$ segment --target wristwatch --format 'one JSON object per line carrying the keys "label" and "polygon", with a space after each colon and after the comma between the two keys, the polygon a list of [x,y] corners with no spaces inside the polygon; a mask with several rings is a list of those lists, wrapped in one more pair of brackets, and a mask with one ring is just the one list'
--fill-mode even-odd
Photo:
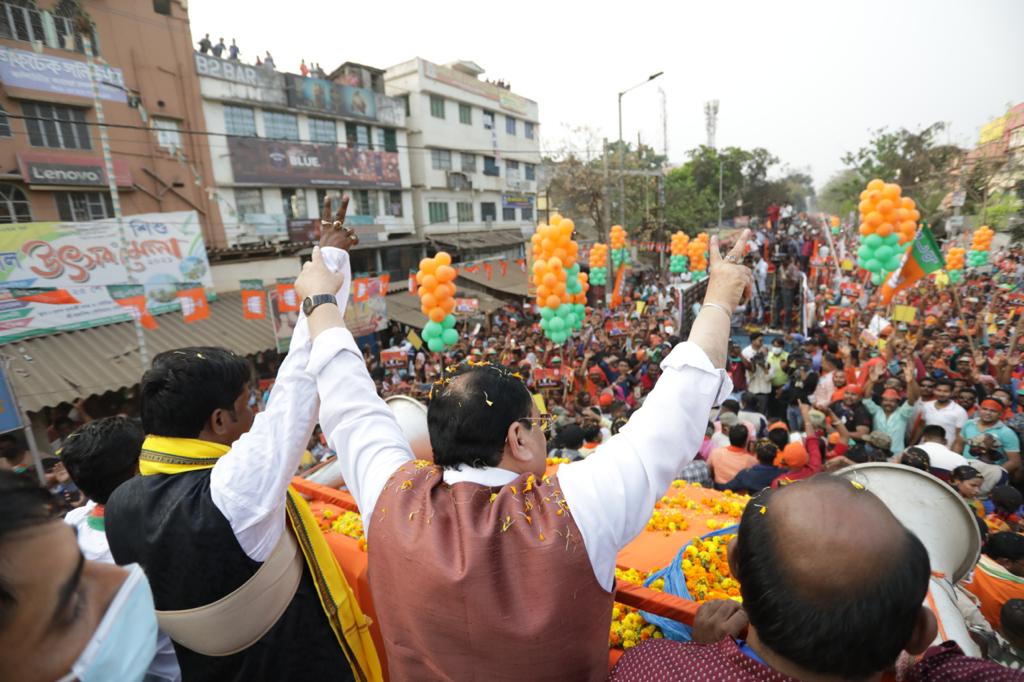
{"label": "wristwatch", "polygon": [[335,296],[331,294],[320,294],[310,297],[306,297],[302,303],[302,309],[307,318],[319,306],[325,304],[332,303],[336,305],[337,301]]}

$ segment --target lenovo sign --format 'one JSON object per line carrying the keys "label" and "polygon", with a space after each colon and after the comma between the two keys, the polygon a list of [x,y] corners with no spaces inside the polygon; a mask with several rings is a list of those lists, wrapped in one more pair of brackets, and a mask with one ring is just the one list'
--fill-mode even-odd
{"label": "lenovo sign", "polygon": [[107,183],[102,167],[98,166],[71,165],[43,163],[29,163],[27,167],[29,184],[92,186],[105,187]]}

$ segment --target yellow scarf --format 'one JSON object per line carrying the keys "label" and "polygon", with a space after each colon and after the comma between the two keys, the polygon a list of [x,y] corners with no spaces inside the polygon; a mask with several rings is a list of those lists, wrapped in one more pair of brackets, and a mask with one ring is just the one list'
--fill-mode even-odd
{"label": "yellow scarf", "polygon": [[[380,664],[369,629],[369,625],[334,555],[330,549],[305,499],[288,486],[286,510],[291,529],[301,547],[319,596],[323,609],[357,679],[375,682],[383,679]],[[228,446],[197,439],[147,436],[140,457],[140,475],[173,474],[212,468],[218,459],[230,450]]]}

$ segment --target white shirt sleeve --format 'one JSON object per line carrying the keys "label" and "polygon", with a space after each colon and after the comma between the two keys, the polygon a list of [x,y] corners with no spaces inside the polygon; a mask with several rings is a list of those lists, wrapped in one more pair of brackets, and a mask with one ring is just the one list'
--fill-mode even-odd
{"label": "white shirt sleeve", "polygon": [[607,590],[613,590],[616,554],[645,528],[657,500],[665,493],[678,471],[695,457],[701,445],[712,406],[727,397],[732,392],[732,383],[724,371],[715,368],[699,345],[687,342],[677,346],[662,363],[663,373],[642,406],[620,432],[583,461],[563,465],[559,468],[558,477],[566,502],[581,533],[598,581]]}
{"label": "white shirt sleeve", "polygon": [[[287,354],[279,370],[265,411],[257,414],[250,430],[233,443],[230,451],[218,460],[211,473],[210,489],[213,502],[228,521],[241,547],[252,560],[263,562],[270,556],[285,527],[286,490],[299,464],[315,425],[319,403],[315,379],[306,369],[311,348],[307,318],[301,312]],[[344,284],[337,296],[339,309],[344,313],[351,278],[347,252],[327,247],[323,252],[328,267],[345,275]]]}
{"label": "white shirt sleeve", "polygon": [[344,480],[365,519],[364,526],[368,534],[371,525],[369,521],[377,500],[389,477],[402,465],[414,458],[407,441],[392,411],[379,396],[352,335],[346,328],[333,328],[323,332],[315,340],[307,368],[308,373],[316,379],[315,391],[321,396],[320,423],[329,446],[336,451]]}

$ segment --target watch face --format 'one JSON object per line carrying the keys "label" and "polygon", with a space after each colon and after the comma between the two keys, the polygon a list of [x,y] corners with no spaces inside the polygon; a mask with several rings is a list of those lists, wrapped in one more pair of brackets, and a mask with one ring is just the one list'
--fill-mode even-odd
{"label": "watch face", "polygon": [[308,317],[311,313],[313,308],[313,302],[310,297],[306,297],[303,301],[302,306],[304,314]]}

